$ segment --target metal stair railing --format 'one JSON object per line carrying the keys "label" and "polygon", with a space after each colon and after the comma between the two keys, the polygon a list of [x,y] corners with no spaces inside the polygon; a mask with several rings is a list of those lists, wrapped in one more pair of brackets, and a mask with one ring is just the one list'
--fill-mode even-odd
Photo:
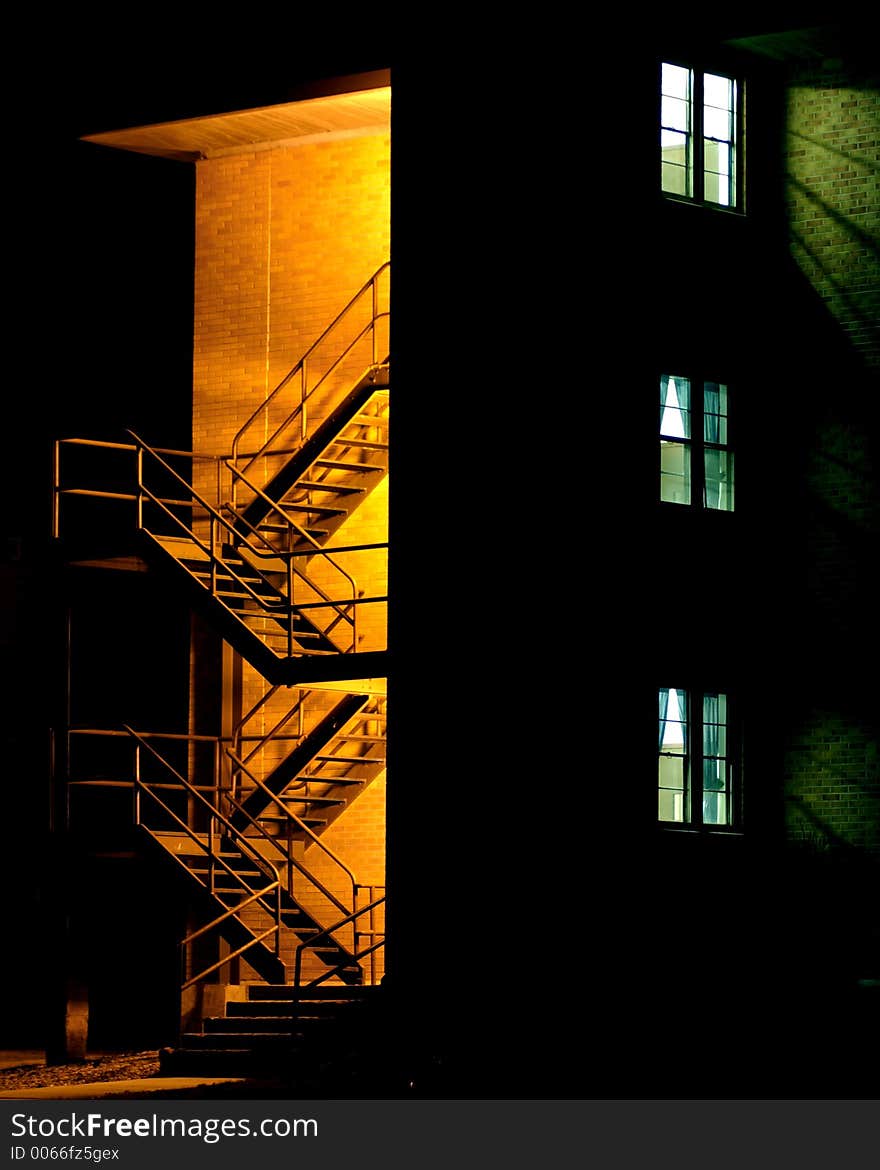
{"label": "metal stair railing", "polygon": [[[258,460],[273,454],[272,446],[298,418],[300,439],[304,440],[308,433],[308,406],[330,375],[361,341],[369,339],[371,366],[377,366],[384,356],[380,354],[378,322],[390,319],[390,309],[380,307],[383,274],[390,273],[390,261],[385,261],[357,292],[241,427],[232,441],[232,462],[244,461],[241,470],[247,471]],[[369,299],[369,320],[341,350],[326,370],[310,385],[310,365],[320,348],[328,342],[354,314],[358,306],[365,305]],[[295,395],[298,387],[298,401],[253,453],[240,455],[243,442],[250,436],[258,422],[262,420],[264,432],[271,429],[270,410],[287,388]]]}
{"label": "metal stair railing", "polygon": [[365,933],[371,936],[381,933],[381,938],[360,950],[355,946],[354,961],[359,963],[362,959],[373,955],[386,944],[384,932],[376,932],[372,927],[376,909],[386,901],[387,895],[384,894],[366,905],[355,909],[344,918],[336,922],[305,944],[299,944],[295,952],[292,1005],[292,1011],[294,1026],[298,1018],[300,1000],[303,994],[320,985],[343,969],[344,964],[340,963],[305,984],[302,981],[302,955],[304,950],[313,946],[322,936],[331,937],[333,932],[348,924],[352,924],[365,913],[370,915],[371,929],[367,932],[356,932],[356,936]]}
{"label": "metal stair railing", "polygon": [[[351,907],[347,906],[328,891],[299,863],[295,863],[310,879],[315,886],[330,899],[337,908],[347,914],[357,907],[357,891],[367,887],[358,881],[354,872],[302,819],[290,810],[283,800],[262,781],[246,768],[228,747],[226,752],[236,768],[242,772],[263,792],[267,799],[267,804],[271,803],[285,817],[287,850],[293,856],[293,831],[298,830],[308,837],[330,860],[342,870],[348,880],[351,890]],[[259,817],[249,816],[252,823],[258,823]]]}
{"label": "metal stair railing", "polygon": [[[257,717],[280,691],[287,688],[280,684],[275,684],[266,691],[236,723],[230,737],[236,753],[246,765],[270,745],[301,740],[305,732],[304,714],[306,701],[310,692],[303,688],[297,688],[297,698],[272,725],[268,731],[257,734],[246,734],[246,730],[253,719]],[[288,724],[296,718],[295,729],[285,732]],[[235,777],[239,774],[233,772],[233,793],[236,787]]]}
{"label": "metal stair railing", "polygon": [[[358,640],[357,622],[358,606],[386,599],[386,598],[359,598],[356,581],[330,554],[334,552],[361,552],[388,548],[386,543],[336,546],[329,550],[320,544],[305,528],[293,521],[279,504],[247,479],[243,473],[235,468],[229,460],[224,460],[232,475],[233,491],[235,482],[240,478],[252,492],[267,504],[268,510],[276,514],[286,528],[287,548],[280,550],[261,532],[260,527],[252,524],[243,516],[235,512],[234,503],[226,505],[237,534],[243,525],[272,551],[254,554],[267,559],[277,556],[287,562],[288,596],[292,601],[296,575],[300,577],[326,604],[307,602],[295,607],[299,609],[331,607],[336,610],[336,617],[322,631],[325,636],[329,635],[340,621],[348,621],[351,627],[352,645],[356,648]],[[352,600],[343,606],[332,599],[311,578],[293,565],[296,558],[309,557],[320,555],[323,560],[349,581],[352,592]],[[304,541],[309,547],[305,549],[293,548],[295,540]]]}
{"label": "metal stair railing", "polygon": [[[276,866],[240,838],[235,828],[200,790],[168,763],[142,736],[127,725],[123,725],[126,732],[135,740],[134,799],[134,823],[152,834],[158,832],[145,823],[142,812],[142,797],[147,794],[187,836],[205,856],[208,863],[208,883],[202,883],[211,895],[218,898],[216,887],[216,869],[218,865],[231,878],[241,886],[247,897],[242,903],[230,908],[182,940],[184,950],[196,940],[252,904],[259,902],[264,909],[268,909],[265,899],[274,892],[273,925],[232,953],[192,977],[181,987],[183,991],[274,934],[275,957],[280,958],[281,932],[281,880]],[[180,789],[206,807],[209,812],[207,843],[162,799],[141,773],[141,751],[142,747],[174,776]],[[215,820],[220,823],[241,854],[265,877],[267,868],[274,876],[265,887],[257,890],[225,860],[215,844]],[[196,876],[176,855],[172,855],[192,876]]]}
{"label": "metal stair railing", "polygon": [[[218,862],[228,875],[237,879],[250,895],[244,902],[187,936],[181,945],[188,945],[249,905],[259,902],[266,909],[264,898],[271,892],[276,892],[275,925],[236,951],[190,979],[182,988],[182,991],[271,935],[275,934],[275,955],[279,958],[283,926],[281,892],[285,887],[281,880],[278,866],[254,848],[244,831],[235,827],[232,822],[150,745],[141,734],[125,725],[125,730],[136,742],[135,785],[135,823],[150,831],[149,826],[143,824],[140,813],[140,792],[142,788],[165,811],[210,858],[209,892],[214,893],[214,862]],[[179,787],[196,796],[210,813],[207,851],[196,833],[141,779],[139,751],[141,746],[176,778]],[[313,889],[325,897],[337,910],[347,915],[350,908],[321,882],[294,853],[290,842],[286,849],[279,840],[270,835],[255,817],[251,816],[227,790],[220,788],[217,776],[217,798],[225,801],[245,817],[248,826],[256,831],[264,842],[279,854],[287,870],[287,892],[295,904],[300,906],[293,889],[293,872],[298,872]],[[256,891],[214,850],[213,818],[223,825],[226,839],[260,871],[266,867],[275,875],[275,880],[263,890]],[[339,970],[353,962],[346,956],[332,969]],[[325,846],[326,852],[350,874],[350,870]],[[318,938],[331,937],[332,931],[320,930]],[[334,945],[340,945],[337,940],[330,938]],[[354,889],[364,888],[355,883]]]}
{"label": "metal stair railing", "polygon": [[[308,554],[279,551],[268,543],[256,529],[251,529],[267,548],[263,550],[257,548],[217,509],[210,504],[152,448],[133,431],[128,430],[136,444],[137,510],[136,525],[139,530],[155,536],[144,524],[144,504],[149,501],[171,520],[186,538],[192,541],[208,558],[210,569],[208,592],[230,613],[245,624],[242,615],[228,606],[219,594],[218,569],[234,580],[256,605],[266,618],[286,620],[288,658],[294,653],[294,621],[297,614],[306,609],[326,609],[330,604],[340,615],[348,606],[356,606],[357,585],[353,577],[338,566],[324,549],[318,547]],[[282,594],[277,604],[256,592],[251,585],[222,555],[223,541],[217,533],[225,533],[231,546],[245,547],[257,560],[279,559],[285,562],[288,590],[292,589],[292,577],[299,576],[325,601],[293,605],[289,591],[286,597],[265,572],[249,564],[248,569],[273,592]],[[193,520],[188,524],[178,516],[146,485],[144,475],[144,455],[149,456],[190,493],[192,507],[201,507],[208,517],[209,529],[207,542],[197,534]],[[329,598],[305,573],[293,566],[294,559],[300,555],[320,556],[347,580],[352,594],[342,601]],[[205,585],[186,565],[180,565],[193,579]],[[353,640],[349,650],[339,649],[339,653],[354,652],[357,642]],[[288,523],[293,530],[299,527],[288,519]]]}

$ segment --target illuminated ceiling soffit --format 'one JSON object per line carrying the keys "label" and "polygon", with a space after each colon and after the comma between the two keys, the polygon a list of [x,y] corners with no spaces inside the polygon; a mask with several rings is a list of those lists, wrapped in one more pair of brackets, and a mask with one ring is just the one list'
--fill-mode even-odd
{"label": "illuminated ceiling soffit", "polygon": [[296,146],[318,141],[376,134],[388,134],[390,127],[390,85],[364,90],[233,112],[86,135],[85,141],[136,152],[183,160],[194,161],[281,146]]}

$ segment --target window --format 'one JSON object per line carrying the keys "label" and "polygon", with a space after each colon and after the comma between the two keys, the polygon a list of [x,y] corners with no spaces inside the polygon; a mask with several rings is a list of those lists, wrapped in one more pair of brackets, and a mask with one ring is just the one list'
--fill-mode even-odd
{"label": "window", "polygon": [[731,721],[731,706],[728,694],[711,691],[692,691],[675,688],[659,688],[658,820],[662,823],[701,828],[731,828],[737,824],[736,806],[737,794],[734,788],[735,741]]}
{"label": "window", "polygon": [[669,195],[737,210],[742,207],[741,160],[742,123],[740,86],[734,78],[717,73],[707,72],[664,61],[661,66],[660,128],[661,190]]}
{"label": "window", "polygon": [[660,501],[664,502],[730,512],[734,507],[734,455],[730,445],[729,386],[719,382],[695,379],[685,375],[662,374],[660,379],[659,431],[660,445]]}

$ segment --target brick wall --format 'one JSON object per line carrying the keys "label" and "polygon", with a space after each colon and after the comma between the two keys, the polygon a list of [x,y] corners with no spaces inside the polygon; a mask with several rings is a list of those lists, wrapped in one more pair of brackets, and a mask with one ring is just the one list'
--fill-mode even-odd
{"label": "brick wall", "polygon": [[[821,851],[849,846],[880,854],[880,782],[876,726],[870,727],[868,690],[849,685],[860,670],[861,652],[876,630],[876,599],[871,597],[870,550],[880,538],[872,442],[877,416],[877,374],[880,370],[880,259],[878,251],[880,96],[869,80],[829,59],[794,65],[788,78],[784,169],[790,252],[807,286],[797,352],[788,358],[797,388],[797,428],[802,438],[797,487],[803,518],[799,529],[800,569],[792,590],[803,589],[802,630],[804,674],[809,677],[803,707],[786,744],[786,819],[790,841]],[[811,704],[809,686],[820,698]]]}
{"label": "brick wall", "polygon": [[880,368],[880,260],[878,256],[878,208],[880,204],[880,173],[878,169],[878,145],[880,141],[880,95],[877,88],[851,74],[839,75],[831,61],[828,67],[803,68],[795,73],[788,88],[786,190],[793,253],[800,267],[868,364]]}
{"label": "brick wall", "polygon": [[[376,135],[274,148],[201,161],[197,164],[193,413],[194,452],[209,456],[228,455],[235,433],[390,254],[389,137]],[[362,882],[384,884],[385,860],[385,782],[383,773],[326,833],[328,845],[342,857]],[[378,543],[387,540],[387,482],[381,483],[330,540],[334,544]],[[371,361],[369,349],[361,344],[309,407],[308,430],[313,431],[339,387],[350,387]],[[386,553],[343,554],[339,558],[367,596],[386,593]],[[384,604],[361,609],[359,650],[383,649],[386,644],[386,617]],[[249,723],[247,734],[263,735],[295,702],[295,689],[280,688]],[[338,868],[314,845],[307,851],[307,865],[348,904],[351,894]],[[306,707],[305,732],[338,701],[338,693],[311,690]],[[250,709],[266,691],[265,681],[245,662],[242,673],[243,711]],[[294,746],[291,741],[268,746],[250,765],[262,776]],[[217,465],[207,461],[194,469],[197,489],[214,502]],[[341,914],[325,899],[304,895],[304,903],[326,924]],[[277,421],[268,417],[259,420],[243,449],[255,449]],[[332,586],[321,558],[312,558],[307,571],[319,584]],[[285,391],[279,417],[284,417],[296,405],[299,387]],[[362,327],[370,306],[367,300],[348,325],[346,335]],[[334,356],[319,350],[310,366],[319,375]],[[388,351],[388,327],[383,327],[380,360]],[[272,468],[266,466],[254,477],[262,485]],[[223,484],[220,500],[229,498],[228,481]],[[323,969],[311,960],[311,975]]]}
{"label": "brick wall", "polygon": [[785,792],[789,839],[821,852],[849,845],[880,854],[880,759],[875,728],[834,711],[814,709],[792,736],[788,746],[788,763]]}
{"label": "brick wall", "polygon": [[389,139],[381,135],[288,147],[206,160],[197,163],[193,442],[195,451],[216,454],[228,451],[234,433],[375,270],[388,258],[390,247]]}

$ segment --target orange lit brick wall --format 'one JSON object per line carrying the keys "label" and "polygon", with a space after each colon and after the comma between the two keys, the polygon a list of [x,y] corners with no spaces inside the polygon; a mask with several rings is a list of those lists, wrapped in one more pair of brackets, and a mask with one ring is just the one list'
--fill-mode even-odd
{"label": "orange lit brick wall", "polygon": [[[390,162],[388,137],[376,135],[249,152],[197,163],[193,406],[193,451],[212,456],[229,454],[234,435],[354,295],[390,255]],[[384,883],[385,785],[383,773],[326,833],[327,844],[345,860],[362,883]],[[332,539],[333,544],[373,543],[387,540],[387,482],[378,486]],[[341,558],[363,594],[374,595],[387,591],[385,553],[346,554]],[[385,647],[385,606],[372,606],[361,609],[359,650]],[[351,894],[339,870],[316,846],[307,850],[306,863],[347,905]],[[247,727],[250,734],[265,734],[293,703],[296,692],[282,687]],[[266,690],[266,684],[246,662],[243,667],[243,708],[246,712]],[[306,731],[339,699],[332,691],[311,693],[307,706]],[[291,742],[269,746],[253,763],[254,771],[263,776],[291,749]],[[215,499],[216,467],[208,461],[195,467],[196,487],[213,503]],[[308,906],[324,924],[341,915],[320,895]],[[360,350],[342,375],[353,381],[367,365]],[[318,397],[309,417],[310,431],[319,420],[324,401]],[[320,581],[321,559],[313,558],[309,570]],[[297,403],[292,391],[284,414]],[[312,976],[323,969],[312,960]],[[230,497],[225,483],[220,501]],[[245,978],[254,977],[245,964]]]}
{"label": "orange lit brick wall", "polygon": [[195,451],[216,454],[228,451],[234,433],[388,255],[390,249],[389,138],[371,136],[266,150],[197,163],[193,442]]}

